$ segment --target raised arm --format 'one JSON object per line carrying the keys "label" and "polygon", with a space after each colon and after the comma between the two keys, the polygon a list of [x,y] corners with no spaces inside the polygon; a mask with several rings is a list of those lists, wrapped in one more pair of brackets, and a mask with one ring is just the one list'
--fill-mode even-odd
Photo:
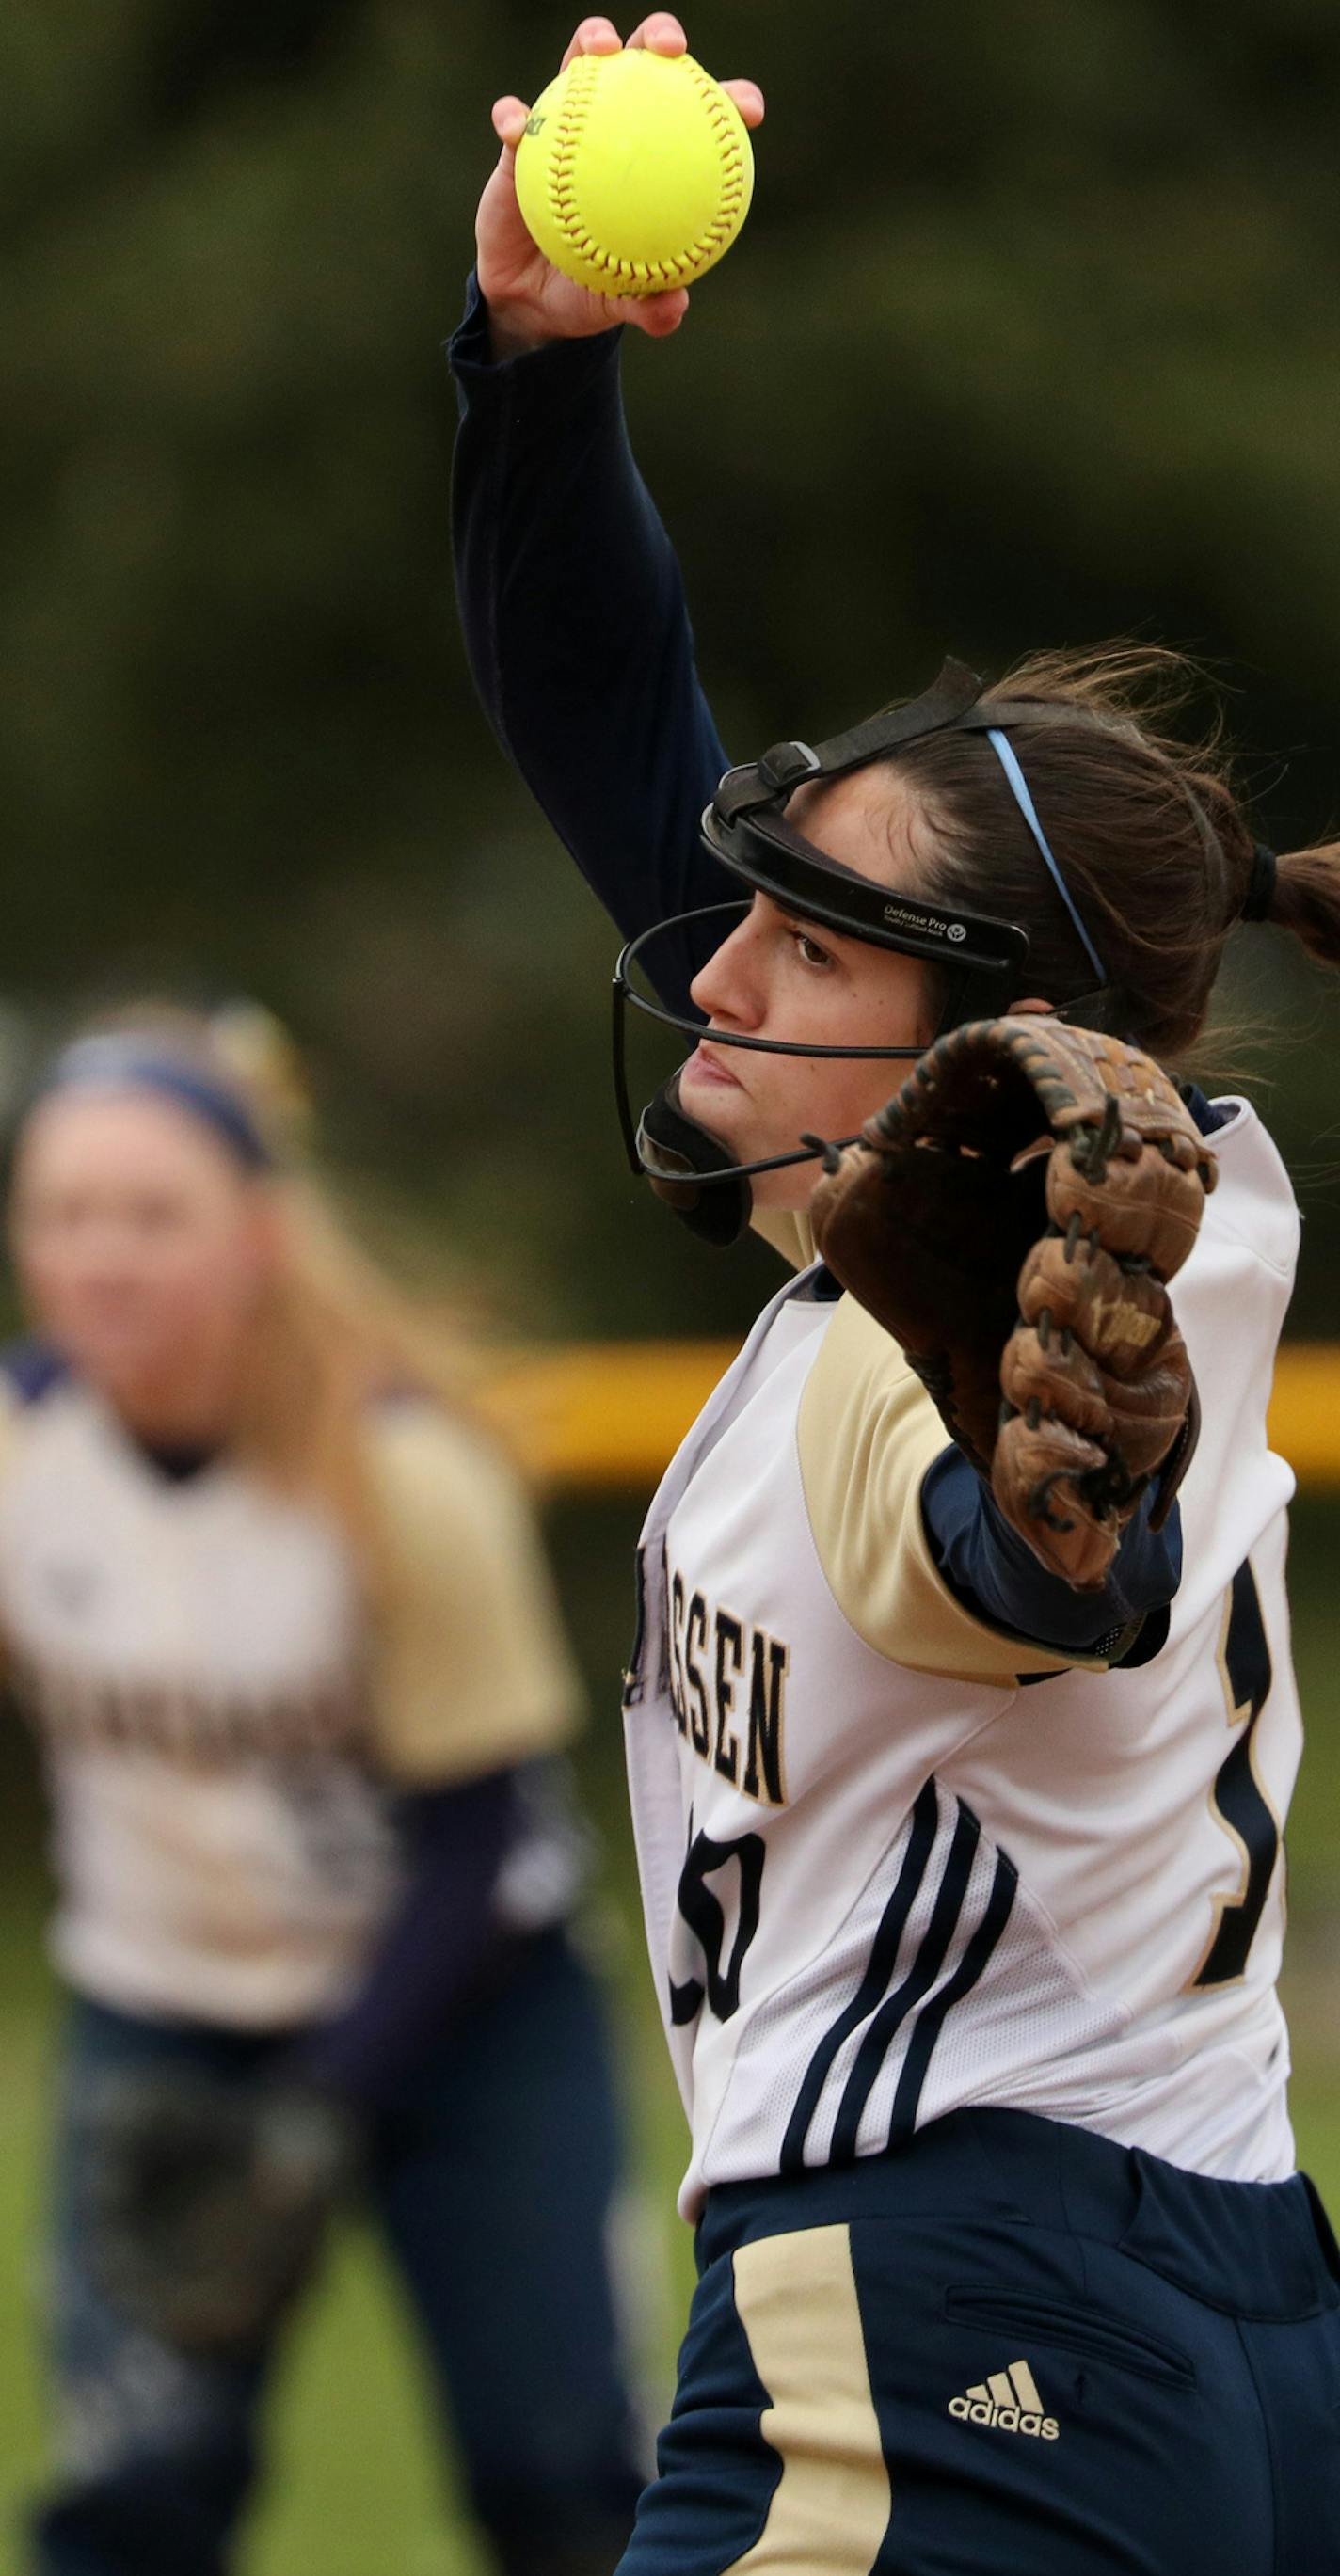
{"label": "raised arm", "polygon": [[[510,757],[602,902],[627,935],[668,914],[734,893],[698,840],[699,815],[727,761],[700,684],[677,561],[629,450],[618,381],[620,325],[662,337],[684,317],[686,291],[608,304],[563,279],[538,252],[518,212],[511,167],[527,111],[522,101],[504,98],[493,111],[502,151],[479,206],[477,276],[450,354],[462,399],[453,502],[457,579],[467,652],[487,714]],[[658,12],[630,40],[670,54],[685,49],[679,22]],[[701,957],[685,948],[663,960],[658,978],[668,998],[680,998]],[[586,20],[567,51],[617,51],[620,40],[607,19]],[[750,84],[730,85],[748,122],[758,123],[763,103]]]}

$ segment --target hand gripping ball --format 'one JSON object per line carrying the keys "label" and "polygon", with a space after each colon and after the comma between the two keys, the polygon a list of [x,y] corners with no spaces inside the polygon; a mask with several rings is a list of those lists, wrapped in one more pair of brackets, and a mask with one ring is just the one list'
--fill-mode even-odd
{"label": "hand gripping ball", "polygon": [[527,228],[546,257],[569,278],[601,296],[646,296],[693,283],[725,254],[745,218],[753,190],[753,160],[747,129],[731,98],[687,55],[673,58],[634,48],[612,55],[578,55],[535,102],[514,165],[518,201]]}

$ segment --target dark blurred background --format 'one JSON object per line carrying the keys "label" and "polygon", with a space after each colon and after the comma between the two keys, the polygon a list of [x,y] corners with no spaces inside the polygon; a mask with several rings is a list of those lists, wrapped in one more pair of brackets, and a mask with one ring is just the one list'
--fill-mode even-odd
{"label": "dark blurred background", "polygon": [[[766,1255],[706,1256],[622,1175],[604,1073],[611,935],[509,774],[473,701],[453,621],[447,511],[454,407],[441,349],[459,311],[494,94],[547,81],[573,21],[540,0],[10,0],[0,17],[0,797],[6,837],[0,972],[0,1092],[20,1086],[35,1042],[83,1002],[151,985],[260,995],[288,1021],[314,1068],[331,1156],[369,1222],[429,1273],[467,1282],[502,1332],[534,1338],[733,1331],[773,1277]],[[1332,1],[907,0],[896,9],[715,0],[687,21],[692,47],[717,75],[755,74],[769,98],[749,228],[672,344],[628,349],[628,408],[641,458],[684,559],[705,678],[726,740],[746,756],[785,731],[817,737],[928,678],[946,646],[992,672],[1029,647],[1133,631],[1186,646],[1222,688],[1263,834],[1285,848],[1322,837],[1340,813],[1333,717],[1340,677],[1340,14]],[[470,2565],[403,2464],[403,2383],[375,2445],[405,2530],[352,2435],[380,2391],[382,2317],[355,2254],[293,2404],[304,2504],[282,2487],[249,2567],[336,2576],[373,2564],[410,2576]],[[1239,936],[1225,981],[1224,1076],[1253,1090],[1288,1155],[1308,1220],[1295,1328],[1317,1339],[1340,1330],[1340,1023],[1328,981],[1261,930]],[[1315,1743],[1296,1846],[1308,2148],[1340,2178],[1335,2035],[1336,1507],[1310,1500],[1301,1523],[1299,1622]],[[42,2038],[30,1780],[7,1739],[0,1964],[0,2220],[15,2299],[35,2197]],[[630,2058],[658,2211],[680,2148],[643,1997],[609,1730],[589,1763],[613,1852],[602,1936],[628,1964]],[[624,1640],[624,1552],[642,1496],[559,1514],[553,1534],[596,1691],[605,1695]],[[1,2351],[0,2494],[17,2493],[36,2455],[37,2395],[19,2342]]]}
{"label": "dark blurred background", "polygon": [[[11,1004],[51,1006],[133,980],[262,990],[314,1056],[339,1157],[434,1220],[482,1264],[505,1322],[541,1333],[729,1329],[752,1309],[764,1260],[706,1261],[621,1176],[603,1077],[609,933],[509,776],[471,697],[452,614],[446,513],[453,406],[440,348],[458,313],[495,92],[541,86],[571,25],[559,7],[445,0],[10,0],[0,27],[0,442],[0,788],[8,833],[3,983]],[[1283,847],[1319,836],[1340,807],[1331,732],[1340,644],[1340,204],[1335,168],[1340,22],[1332,0],[1284,0],[1229,12],[1204,0],[964,0],[885,11],[715,0],[689,35],[712,70],[757,74],[770,102],[749,229],[672,344],[628,350],[629,404],[640,455],[684,557],[705,676],[726,740],[747,755],[785,729],[815,736],[924,681],[947,644],[992,672],[1028,646],[1135,630],[1185,644],[1223,681],[1264,829]],[[1255,932],[1235,981],[1276,1040],[1250,1056],[1309,1210],[1298,1325],[1329,1333],[1339,1244],[1335,1003],[1269,933]]]}

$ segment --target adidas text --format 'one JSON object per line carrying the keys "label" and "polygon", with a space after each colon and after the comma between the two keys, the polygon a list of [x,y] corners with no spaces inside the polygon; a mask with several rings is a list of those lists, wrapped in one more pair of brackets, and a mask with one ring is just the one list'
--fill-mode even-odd
{"label": "adidas text", "polygon": [[956,2419],[990,2428],[1049,2441],[1058,2440],[1060,2428],[1056,2419],[1043,2413],[1041,2400],[1029,2366],[1021,2360],[949,2401],[948,2410]]}

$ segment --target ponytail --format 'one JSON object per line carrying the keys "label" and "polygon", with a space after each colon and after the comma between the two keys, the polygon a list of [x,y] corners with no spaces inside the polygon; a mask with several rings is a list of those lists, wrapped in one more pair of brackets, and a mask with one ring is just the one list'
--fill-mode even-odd
{"label": "ponytail", "polygon": [[1281,855],[1276,860],[1276,880],[1268,912],[1263,917],[1294,934],[1313,955],[1326,964],[1340,967],[1340,840]]}

